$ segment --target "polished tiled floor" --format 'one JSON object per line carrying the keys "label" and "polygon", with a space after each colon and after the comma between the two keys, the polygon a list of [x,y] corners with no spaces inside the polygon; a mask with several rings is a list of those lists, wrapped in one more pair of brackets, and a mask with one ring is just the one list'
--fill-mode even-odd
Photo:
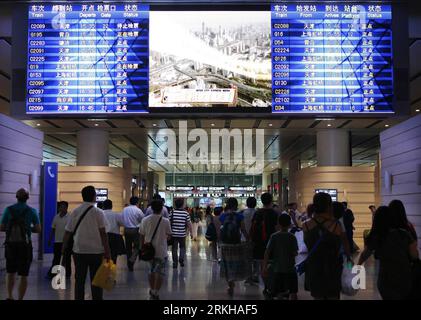
{"label": "polished tiled floor", "polygon": [[[184,268],[172,269],[171,264],[167,271],[167,275],[160,293],[161,299],[172,300],[190,300],[194,299],[205,300],[223,300],[233,299],[238,300],[245,299],[263,299],[262,292],[263,286],[249,286],[242,283],[237,283],[233,298],[229,298],[226,293],[226,283],[220,277],[218,264],[209,260],[209,251],[206,239],[202,239],[196,243],[188,241],[186,264]],[[143,262],[137,263],[133,273],[128,272],[125,266],[125,258],[121,256],[118,261],[118,269],[117,284],[113,291],[104,293],[104,299],[113,300],[129,300],[148,299],[147,264]],[[44,261],[34,261],[31,271],[26,299],[41,300],[50,300],[63,299],[68,300],[73,298],[73,279],[68,281],[66,290],[52,290],[51,283],[45,277],[51,262],[51,256],[47,255]],[[367,290],[361,290],[355,297],[341,297],[345,299],[380,299],[375,283],[375,263],[371,260],[366,264],[367,278]],[[302,300],[312,299],[310,295],[303,288],[303,279],[300,278],[298,298]],[[4,272],[1,272],[0,285],[0,299],[6,298]],[[87,287],[85,298],[89,299],[90,292]],[[171,261],[171,253],[168,260]]]}

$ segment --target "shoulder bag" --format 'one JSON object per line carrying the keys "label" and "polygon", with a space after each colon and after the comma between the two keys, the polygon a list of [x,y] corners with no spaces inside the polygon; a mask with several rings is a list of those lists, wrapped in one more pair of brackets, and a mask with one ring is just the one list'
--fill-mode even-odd
{"label": "shoulder bag", "polygon": [[147,261],[148,261],[152,260],[155,256],[155,250],[152,244],[152,242],[155,236],[162,219],[162,216],[161,216],[158,222],[151,239],[150,242],[146,243],[144,243],[140,251],[140,260]]}
{"label": "shoulder bag", "polygon": [[73,253],[74,240],[74,236],[75,236],[80,224],[88,212],[93,206],[94,205],[91,205],[85,210],[79,219],[76,225],[74,230],[71,235],[67,243],[66,248],[67,250],[71,250]]}

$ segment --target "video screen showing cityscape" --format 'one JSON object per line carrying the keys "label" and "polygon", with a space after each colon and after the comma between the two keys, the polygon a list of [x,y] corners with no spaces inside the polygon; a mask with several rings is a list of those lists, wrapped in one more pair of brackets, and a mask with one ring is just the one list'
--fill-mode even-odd
{"label": "video screen showing cityscape", "polygon": [[149,86],[149,107],[154,108],[183,107],[232,107],[271,108],[271,78],[270,11],[151,11],[150,16],[150,63]]}

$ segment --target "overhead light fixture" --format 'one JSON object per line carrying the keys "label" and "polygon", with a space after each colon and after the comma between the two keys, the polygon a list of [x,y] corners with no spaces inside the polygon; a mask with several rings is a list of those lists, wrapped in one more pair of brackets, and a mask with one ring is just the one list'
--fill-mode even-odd
{"label": "overhead light fixture", "polygon": [[274,125],[271,123],[269,123],[268,126],[271,127]]}
{"label": "overhead light fixture", "polygon": [[97,123],[94,124],[96,127],[100,125]]}
{"label": "overhead light fixture", "polygon": [[389,124],[385,124],[385,127],[389,127]]}
{"label": "overhead light fixture", "polygon": [[103,121],[107,121],[107,119],[87,119],[88,121],[97,122]]}
{"label": "overhead light fixture", "polygon": [[153,126],[156,127],[158,125],[154,123],[153,122]]}
{"label": "overhead light fixture", "polygon": [[336,119],[332,118],[315,118],[316,121],[333,121]]}
{"label": "overhead light fixture", "polygon": [[36,126],[41,126],[41,124],[39,123],[37,123]]}
{"label": "overhead light fixture", "polygon": [[417,109],[414,111],[419,112],[420,112],[420,109]]}
{"label": "overhead light fixture", "polygon": [[212,128],[214,126],[216,125],[213,123],[211,123]]}
{"label": "overhead light fixture", "polygon": [[331,124],[329,123],[328,122],[327,127],[331,127]]}

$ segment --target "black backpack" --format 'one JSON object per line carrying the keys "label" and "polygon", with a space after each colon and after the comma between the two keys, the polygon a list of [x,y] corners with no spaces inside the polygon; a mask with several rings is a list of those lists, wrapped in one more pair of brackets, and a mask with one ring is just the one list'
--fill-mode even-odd
{"label": "black backpack", "polygon": [[217,233],[215,225],[212,221],[208,226],[206,231],[205,238],[209,241],[216,241],[217,239]]}
{"label": "black backpack", "polygon": [[262,243],[266,242],[268,238],[267,233],[265,222],[265,218],[262,212],[256,212],[252,220],[252,224],[250,232],[250,237],[253,243]]}
{"label": "black backpack", "polygon": [[241,242],[240,226],[238,222],[238,219],[236,219],[235,213],[229,213],[225,219],[224,223],[221,229],[221,239],[222,243],[229,244],[237,244]]}
{"label": "black backpack", "polygon": [[26,244],[30,242],[29,236],[28,236],[26,223],[25,218],[28,213],[29,208],[25,208],[22,214],[18,214],[19,212],[12,209],[12,207],[7,208],[10,212],[10,219],[7,225],[6,230],[6,239],[5,244]]}

